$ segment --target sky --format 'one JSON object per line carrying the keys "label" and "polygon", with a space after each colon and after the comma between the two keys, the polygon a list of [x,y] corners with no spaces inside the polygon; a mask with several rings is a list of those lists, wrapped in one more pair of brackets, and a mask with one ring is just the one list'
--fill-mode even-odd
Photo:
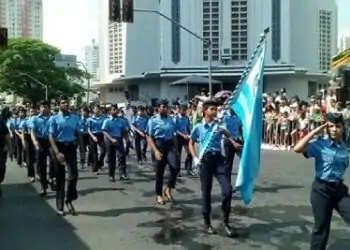
{"label": "sky", "polygon": [[[104,1],[102,0],[43,0],[44,26],[44,41],[59,48],[64,53],[77,55],[79,60],[83,60],[83,52],[84,46],[90,44],[92,39],[98,39],[98,1]],[[349,13],[350,7],[350,0],[338,0],[338,32],[339,36],[345,33],[350,33],[350,17]]]}

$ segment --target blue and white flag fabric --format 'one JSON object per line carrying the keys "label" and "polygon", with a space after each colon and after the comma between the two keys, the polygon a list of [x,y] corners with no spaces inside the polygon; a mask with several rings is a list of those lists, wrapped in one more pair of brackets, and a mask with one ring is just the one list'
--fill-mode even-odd
{"label": "blue and white flag fabric", "polygon": [[253,196],[255,181],[259,173],[260,167],[260,157],[262,137],[262,124],[263,120],[262,107],[262,88],[264,71],[266,43],[265,41],[261,46],[260,50],[253,59],[256,62],[253,62],[252,67],[236,91],[237,95],[232,100],[229,105],[235,112],[242,122],[244,142],[236,182],[236,188],[240,191],[242,199],[245,205],[247,205],[252,201]]}

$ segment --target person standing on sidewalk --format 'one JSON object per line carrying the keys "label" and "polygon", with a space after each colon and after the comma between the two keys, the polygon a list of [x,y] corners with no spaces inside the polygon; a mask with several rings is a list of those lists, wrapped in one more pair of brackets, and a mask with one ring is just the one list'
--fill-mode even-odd
{"label": "person standing on sidewalk", "polygon": [[0,198],[2,197],[2,193],[1,184],[4,180],[6,171],[6,166],[7,152],[10,151],[11,147],[11,141],[8,127],[7,126],[5,121],[1,118],[0,119]]}

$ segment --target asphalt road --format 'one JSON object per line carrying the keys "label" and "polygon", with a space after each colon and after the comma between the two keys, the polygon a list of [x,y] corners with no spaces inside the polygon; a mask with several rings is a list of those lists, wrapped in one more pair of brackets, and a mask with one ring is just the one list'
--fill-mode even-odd
{"label": "asphalt road", "polygon": [[[79,213],[76,217],[68,216],[61,218],[54,213],[55,201],[52,192],[45,198],[40,198],[37,194],[39,183],[28,184],[24,169],[19,168],[13,164],[9,164],[7,177],[3,187],[4,196],[0,202],[0,250],[7,250],[121,250],[130,250],[149,249],[156,250],[181,249],[196,250],[233,249],[246,250],[259,248],[268,250],[281,249],[285,250],[308,249],[309,236],[312,225],[309,202],[309,189],[313,175],[312,162],[288,152],[265,151],[262,155],[262,170],[256,189],[255,199],[249,207],[244,207],[237,196],[232,200],[233,206],[232,221],[246,236],[239,239],[230,239],[220,235],[210,236],[201,233],[202,223],[200,204],[200,186],[198,181],[181,176],[175,195],[178,205],[159,207],[154,204],[154,188],[153,173],[150,167],[132,167],[130,182],[108,183],[106,175],[94,176],[88,171],[80,173],[79,187],[80,196],[75,205]],[[349,231],[343,221],[335,214],[332,225],[332,230],[329,249],[340,250],[350,249]],[[214,200],[213,225],[220,226],[220,191],[216,183],[213,193]],[[350,173],[345,181],[350,185]],[[133,160],[129,159],[129,163],[133,165]]]}

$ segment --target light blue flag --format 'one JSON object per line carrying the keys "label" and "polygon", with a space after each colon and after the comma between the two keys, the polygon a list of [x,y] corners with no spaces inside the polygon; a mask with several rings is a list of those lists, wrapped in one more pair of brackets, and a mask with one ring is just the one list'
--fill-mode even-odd
{"label": "light blue flag", "polygon": [[260,168],[260,156],[262,136],[262,90],[266,43],[265,41],[254,59],[256,60],[252,65],[251,69],[243,80],[239,90],[238,90],[236,98],[233,98],[229,105],[236,113],[242,122],[244,143],[236,181],[236,186],[238,190],[240,190],[243,202],[247,205],[251,202],[253,195],[255,181],[258,175]]}

